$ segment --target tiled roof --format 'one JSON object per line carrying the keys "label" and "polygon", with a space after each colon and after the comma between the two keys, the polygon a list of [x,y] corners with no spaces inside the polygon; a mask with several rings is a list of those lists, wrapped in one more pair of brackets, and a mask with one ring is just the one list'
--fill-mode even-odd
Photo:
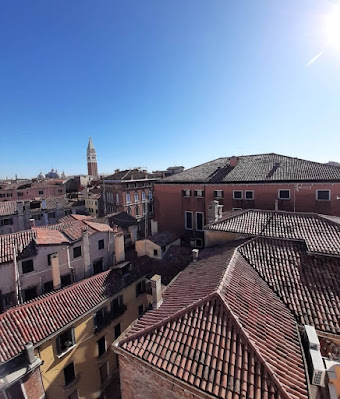
{"label": "tiled roof", "polygon": [[298,242],[261,238],[257,238],[241,246],[239,251],[249,263],[280,298],[294,315],[300,324],[314,325],[317,330],[340,335],[340,285],[339,281],[340,271],[340,259],[328,257],[308,255],[303,244]]}
{"label": "tiled roof", "polygon": [[[46,209],[50,211],[60,209],[70,209],[70,203],[65,196],[59,196],[57,197],[50,197],[46,198]],[[17,201],[5,201],[0,203],[0,216],[4,216],[17,214]],[[30,213],[34,213],[41,212],[41,204],[40,208],[30,209]],[[36,202],[36,200],[25,200],[24,202]],[[37,201],[41,203],[41,199],[37,200]]]}
{"label": "tiled roof", "polygon": [[26,343],[31,342],[35,345],[60,330],[100,304],[104,301],[120,291],[124,287],[142,276],[139,270],[131,272],[127,278],[121,277],[119,271],[115,270],[109,270],[74,284],[59,291],[42,296],[23,305],[12,308],[4,313],[0,315],[0,362],[5,362],[16,356],[23,350]]}
{"label": "tiled roof", "polygon": [[147,172],[144,172],[138,169],[130,169],[126,170],[117,172],[112,175],[108,176],[105,177],[105,180],[120,180],[124,181],[135,180],[139,180],[153,178],[153,175]]}
{"label": "tiled roof", "polygon": [[163,305],[159,309],[148,312],[137,322],[119,344],[122,349],[147,362],[151,365],[201,390],[219,398],[237,398],[241,397],[254,398],[266,397],[279,398],[308,398],[306,379],[295,320],[279,299],[236,250],[215,255],[192,264],[179,275],[165,292]]}
{"label": "tiled roof", "polygon": [[17,249],[20,258],[21,257],[30,256],[35,255],[35,249],[34,240],[37,236],[36,230],[28,230],[4,235],[0,235],[0,263],[4,263],[13,261],[13,247],[15,246]]}
{"label": "tiled roof", "polygon": [[179,236],[173,233],[169,232],[164,232],[148,237],[148,240],[152,241],[152,242],[161,247],[165,246],[173,242],[179,238]]}
{"label": "tiled roof", "polygon": [[97,232],[101,232],[114,231],[109,226],[102,223],[98,223],[92,222],[86,219],[74,219],[70,214],[69,217],[62,218],[64,221],[60,223],[38,227],[35,228],[39,229],[43,229],[56,230],[62,233],[72,241],[76,241],[81,239],[84,229],[88,229],[87,230],[90,236],[91,235]]}
{"label": "tiled roof", "polygon": [[292,213],[288,212],[253,210],[247,210],[237,214],[236,217],[232,215],[221,221],[215,222],[205,226],[206,230],[222,231],[257,236],[257,235],[269,237],[300,240],[304,240],[308,249],[312,253],[316,253],[340,256],[340,225],[328,219],[315,214]]}
{"label": "tiled roof", "polygon": [[238,156],[238,164],[234,167],[230,165],[230,158],[220,158],[197,166],[166,178],[161,181],[162,184],[169,183],[179,183],[184,182],[191,183],[225,183],[275,181],[340,181],[340,168],[333,166],[271,153],[265,154],[242,156]]}

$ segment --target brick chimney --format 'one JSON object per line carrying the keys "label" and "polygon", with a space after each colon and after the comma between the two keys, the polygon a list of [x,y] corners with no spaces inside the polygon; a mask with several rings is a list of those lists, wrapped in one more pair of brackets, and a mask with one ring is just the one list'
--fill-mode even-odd
{"label": "brick chimney", "polygon": [[151,282],[152,295],[153,301],[152,303],[153,309],[158,309],[161,305],[163,302],[162,293],[161,280],[161,276],[156,274],[151,278],[150,282]]}
{"label": "brick chimney", "polygon": [[53,289],[55,290],[61,288],[60,265],[59,267],[59,257],[58,253],[55,253],[50,256],[51,262],[52,271]]}
{"label": "brick chimney", "polygon": [[230,166],[233,167],[237,166],[238,162],[238,157],[234,156],[233,155],[230,159]]}

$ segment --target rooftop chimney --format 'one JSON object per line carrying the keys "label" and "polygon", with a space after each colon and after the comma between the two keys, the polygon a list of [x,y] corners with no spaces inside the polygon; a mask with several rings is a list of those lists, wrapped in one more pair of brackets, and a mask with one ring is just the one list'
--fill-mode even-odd
{"label": "rooftop chimney", "polygon": [[161,281],[161,276],[156,274],[151,278],[151,285],[153,301],[152,306],[153,304],[153,309],[158,309],[161,305],[163,302],[162,294]]}
{"label": "rooftop chimney", "polygon": [[59,265],[59,257],[58,253],[54,253],[50,255],[52,271],[53,289],[55,290],[61,288],[61,281]]}
{"label": "rooftop chimney", "polygon": [[34,363],[35,359],[34,351],[34,347],[31,341],[25,345],[25,349],[28,362],[29,365],[32,365]]}
{"label": "rooftop chimney", "polygon": [[233,167],[237,166],[238,162],[238,157],[234,156],[233,155],[230,159],[230,166]]}
{"label": "rooftop chimney", "polygon": [[114,237],[114,243],[115,255],[116,263],[119,263],[125,261],[125,255],[124,238],[124,234],[122,233],[116,233]]}
{"label": "rooftop chimney", "polygon": [[192,252],[192,256],[193,262],[196,262],[198,258],[199,252],[199,250],[197,249],[193,249]]}
{"label": "rooftop chimney", "polygon": [[35,219],[31,218],[30,221],[30,225],[31,229],[33,227],[35,227]]}

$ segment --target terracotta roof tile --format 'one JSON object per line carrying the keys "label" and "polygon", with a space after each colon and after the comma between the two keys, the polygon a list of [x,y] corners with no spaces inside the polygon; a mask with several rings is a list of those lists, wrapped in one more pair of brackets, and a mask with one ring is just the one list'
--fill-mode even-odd
{"label": "terracotta roof tile", "polygon": [[123,278],[117,270],[110,270],[81,281],[61,290],[44,295],[23,305],[12,308],[0,315],[0,362],[5,362],[16,356],[23,350],[26,343],[31,342],[35,345],[93,309],[104,301],[120,291],[124,287],[142,276],[143,274],[138,268],[131,271],[129,275]]}
{"label": "terracotta roof tile", "polygon": [[205,230],[223,231],[249,235],[254,236],[262,236],[287,239],[302,240],[306,243],[309,252],[316,253],[340,256],[340,225],[328,219],[316,214],[283,212],[277,211],[247,210],[234,216],[230,215],[223,220],[206,225]]}
{"label": "terracotta roof tile", "polygon": [[272,398],[307,398],[306,379],[296,325],[294,318],[268,286],[238,252],[233,250],[227,252],[223,251],[192,264],[180,274],[165,292],[163,305],[159,309],[148,312],[137,322],[119,344],[123,349],[148,362],[154,366],[202,390],[220,398],[236,398],[247,395],[248,398],[265,397],[270,390]]}
{"label": "terracotta roof tile", "polygon": [[36,255],[35,245],[35,241],[37,234],[35,230],[28,230],[4,235],[0,235],[0,263],[4,263],[13,261],[13,247],[16,247],[18,252],[18,257],[20,258]]}
{"label": "terracotta roof tile", "polygon": [[230,166],[230,158],[220,158],[197,166],[161,180],[160,184],[173,183],[210,183],[214,184],[219,183],[257,182],[270,181],[340,181],[340,168],[335,166],[299,159],[272,153],[268,154],[248,155],[238,157],[238,164],[234,167]]}

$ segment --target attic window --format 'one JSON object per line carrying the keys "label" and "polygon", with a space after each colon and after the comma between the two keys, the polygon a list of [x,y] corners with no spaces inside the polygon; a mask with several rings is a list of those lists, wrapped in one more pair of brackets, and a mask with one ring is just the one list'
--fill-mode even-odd
{"label": "attic window", "polygon": [[282,190],[278,190],[278,198],[282,200],[289,200],[290,198],[290,191],[289,189],[286,189]]}
{"label": "attic window", "polygon": [[190,197],[191,195],[191,190],[189,189],[184,189],[183,192],[183,196],[186,197]]}

